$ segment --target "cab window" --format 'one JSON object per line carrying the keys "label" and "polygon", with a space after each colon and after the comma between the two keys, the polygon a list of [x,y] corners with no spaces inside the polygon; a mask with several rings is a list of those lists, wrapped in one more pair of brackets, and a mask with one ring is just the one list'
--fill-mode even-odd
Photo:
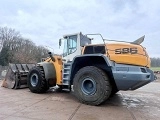
{"label": "cab window", "polygon": [[77,35],[73,35],[75,36],[70,36],[67,41],[68,41],[68,54],[70,54],[74,53],[77,49]]}
{"label": "cab window", "polygon": [[77,35],[72,35],[74,36],[69,36],[66,38],[65,39],[64,44],[63,57],[64,57],[75,52],[77,49]]}

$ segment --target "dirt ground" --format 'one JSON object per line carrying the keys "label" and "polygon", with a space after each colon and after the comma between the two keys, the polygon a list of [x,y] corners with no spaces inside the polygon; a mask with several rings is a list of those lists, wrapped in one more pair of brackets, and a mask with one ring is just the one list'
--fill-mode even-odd
{"label": "dirt ground", "polygon": [[[118,92],[115,96],[106,101],[106,103],[100,106],[91,106],[82,104],[70,93],[65,92],[61,93],[60,92],[56,92],[52,89],[44,94],[35,94],[30,92],[28,88],[15,90],[11,89],[7,89],[0,86],[0,120],[160,120],[160,79],[157,80],[135,91],[122,91]],[[0,80],[0,84],[2,83]]]}

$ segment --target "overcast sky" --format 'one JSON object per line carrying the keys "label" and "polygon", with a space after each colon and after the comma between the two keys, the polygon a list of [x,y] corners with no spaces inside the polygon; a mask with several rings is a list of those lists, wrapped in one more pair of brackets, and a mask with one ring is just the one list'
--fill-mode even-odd
{"label": "overcast sky", "polygon": [[145,40],[142,45],[146,47],[148,52],[151,57],[160,57],[160,0],[0,0],[0,26],[2,27],[7,26],[15,29],[21,33],[23,37],[28,38],[38,45],[48,46],[54,49],[55,54],[56,53],[60,52],[58,45],[58,39],[62,37],[65,34],[81,32],[85,34],[92,33],[101,33],[104,38],[111,39],[115,39],[129,41],[133,41],[142,36],[145,35]]}

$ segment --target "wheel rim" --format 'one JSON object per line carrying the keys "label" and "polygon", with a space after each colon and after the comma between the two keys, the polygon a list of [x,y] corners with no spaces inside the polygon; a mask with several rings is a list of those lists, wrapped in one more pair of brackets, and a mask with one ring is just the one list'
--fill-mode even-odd
{"label": "wheel rim", "polygon": [[38,75],[36,74],[32,74],[32,76],[30,78],[30,82],[33,87],[35,87],[38,83]]}
{"label": "wheel rim", "polygon": [[96,81],[95,83],[94,79],[89,78],[85,78],[82,83],[81,88],[82,92],[87,95],[93,95],[96,91]]}

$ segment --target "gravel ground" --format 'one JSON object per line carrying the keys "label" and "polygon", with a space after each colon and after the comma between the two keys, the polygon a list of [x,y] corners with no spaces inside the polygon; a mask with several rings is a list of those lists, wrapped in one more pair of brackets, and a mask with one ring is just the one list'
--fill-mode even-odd
{"label": "gravel ground", "polygon": [[[99,106],[91,106],[82,104],[74,97],[72,93],[62,92],[57,92],[52,89],[44,94],[35,94],[30,92],[28,88],[15,90],[11,89],[7,89],[0,86],[0,120],[160,120],[160,83],[160,79],[157,80],[137,90],[133,91],[120,91],[114,96],[108,100],[103,105]],[[0,80],[0,85],[2,82]]]}

